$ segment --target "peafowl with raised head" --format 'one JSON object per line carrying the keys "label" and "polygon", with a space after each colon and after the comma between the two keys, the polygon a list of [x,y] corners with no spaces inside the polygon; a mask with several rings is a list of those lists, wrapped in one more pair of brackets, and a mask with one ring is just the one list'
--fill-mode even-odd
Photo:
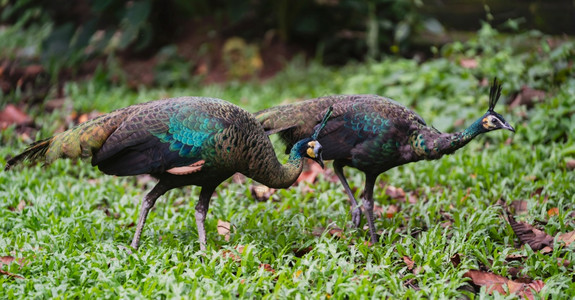
{"label": "peafowl with raised head", "polygon": [[359,227],[361,220],[361,211],[344,175],[343,167],[355,168],[365,173],[365,184],[362,200],[372,242],[378,242],[374,222],[373,209],[374,205],[373,196],[374,185],[379,174],[398,166],[421,160],[436,160],[447,154],[451,154],[479,135],[493,130],[504,129],[514,132],[514,128],[506,122],[502,116],[494,111],[495,106],[501,95],[501,84],[495,79],[491,87],[487,112],[462,132],[450,133],[443,133],[428,125],[417,113],[390,99],[375,95],[339,95],[325,97],[269,108],[256,113],[256,117],[262,124],[268,134],[278,133],[281,140],[287,144],[288,149],[302,137],[309,136],[321,119],[322,114],[332,105],[334,112],[317,139],[324,147],[323,160],[333,160],[333,167],[350,200],[352,221],[355,226]]}
{"label": "peafowl with raised head", "polygon": [[158,198],[169,190],[189,185],[202,186],[195,214],[201,251],[206,249],[206,237],[204,224],[211,196],[219,184],[237,172],[268,186],[276,188],[287,188],[294,182],[302,171],[304,158],[312,159],[322,165],[322,146],[315,139],[320,130],[294,143],[287,161],[283,166],[277,159],[272,144],[261,125],[252,114],[237,106],[223,100],[212,98],[183,97],[153,101],[131,106],[105,114],[52,137],[35,142],[23,152],[8,161],[4,170],[8,170],[23,160],[40,161],[49,164],[59,158],[91,158],[91,164],[108,175],[127,176],[149,173],[159,181],[143,199],[135,233],[130,246],[137,250],[148,213]]}

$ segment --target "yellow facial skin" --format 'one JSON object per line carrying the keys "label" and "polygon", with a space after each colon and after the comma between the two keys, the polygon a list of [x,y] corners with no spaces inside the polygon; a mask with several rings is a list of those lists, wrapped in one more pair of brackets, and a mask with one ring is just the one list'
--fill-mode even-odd
{"label": "yellow facial skin", "polygon": [[312,141],[308,142],[308,147],[307,152],[306,150],[308,156],[311,158],[316,158],[315,150],[316,146],[316,142],[315,141]]}
{"label": "yellow facial skin", "polygon": [[485,129],[490,130],[496,129],[497,126],[495,125],[493,121],[494,117],[492,116],[487,116],[482,119],[482,125]]}

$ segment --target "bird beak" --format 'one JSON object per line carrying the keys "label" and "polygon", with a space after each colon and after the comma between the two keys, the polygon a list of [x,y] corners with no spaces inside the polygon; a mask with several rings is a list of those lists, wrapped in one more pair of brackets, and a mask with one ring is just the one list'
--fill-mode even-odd
{"label": "bird beak", "polygon": [[515,133],[515,129],[509,124],[506,121],[505,124],[504,123],[502,129],[506,129],[510,131]]}
{"label": "bird beak", "polygon": [[318,156],[315,156],[317,157],[313,159],[313,160],[319,164],[322,168],[322,169],[326,169],[325,168],[323,161],[322,155],[320,152]]}

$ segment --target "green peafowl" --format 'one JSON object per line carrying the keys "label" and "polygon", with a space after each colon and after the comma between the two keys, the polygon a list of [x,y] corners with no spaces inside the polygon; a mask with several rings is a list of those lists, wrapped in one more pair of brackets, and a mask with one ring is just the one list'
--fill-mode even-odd
{"label": "green peafowl", "polygon": [[361,211],[343,173],[343,168],[347,166],[355,168],[365,173],[366,178],[362,201],[368,224],[372,242],[378,242],[373,217],[373,191],[375,182],[379,174],[397,166],[425,159],[434,160],[451,153],[464,146],[479,134],[499,129],[514,130],[494,108],[501,94],[501,86],[495,79],[491,88],[488,111],[464,131],[455,133],[442,133],[430,126],[416,113],[391,99],[375,95],[340,95],[320,98],[269,108],[256,113],[256,118],[261,122],[268,134],[279,133],[280,139],[290,147],[298,140],[310,134],[321,119],[321,115],[329,106],[333,106],[333,113],[317,140],[324,146],[323,160],[333,160],[334,171],[343,185],[352,205],[351,211],[353,224],[358,228],[361,221]]}
{"label": "green peafowl", "polygon": [[80,158],[92,157],[91,163],[106,174],[124,176],[150,174],[159,181],[143,199],[135,233],[130,246],[137,250],[148,213],[159,197],[171,189],[191,185],[202,186],[195,214],[201,251],[206,249],[206,238],[204,224],[211,196],[219,184],[237,172],[268,186],[276,188],[287,188],[296,180],[302,170],[304,157],[310,158],[323,166],[321,155],[322,147],[315,139],[319,131],[294,143],[286,164],[282,165],[276,157],[271,142],[260,124],[252,114],[237,106],[220,99],[193,97],[183,97],[153,101],[120,109],[96,118],[57,135],[34,143],[22,153],[8,161],[5,170],[26,159],[33,161],[43,161],[48,164],[59,158]]}

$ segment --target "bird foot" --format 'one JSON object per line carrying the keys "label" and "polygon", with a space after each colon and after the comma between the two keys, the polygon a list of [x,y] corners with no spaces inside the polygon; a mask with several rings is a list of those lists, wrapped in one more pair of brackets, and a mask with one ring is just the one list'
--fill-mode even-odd
{"label": "bird foot", "polygon": [[357,208],[353,209],[351,213],[352,217],[352,222],[355,227],[356,228],[360,228],[361,219],[362,213],[358,206]]}
{"label": "bird foot", "polygon": [[125,251],[127,254],[131,255],[135,252],[132,252],[138,250],[136,249],[131,246],[127,246],[119,245],[118,248]]}

